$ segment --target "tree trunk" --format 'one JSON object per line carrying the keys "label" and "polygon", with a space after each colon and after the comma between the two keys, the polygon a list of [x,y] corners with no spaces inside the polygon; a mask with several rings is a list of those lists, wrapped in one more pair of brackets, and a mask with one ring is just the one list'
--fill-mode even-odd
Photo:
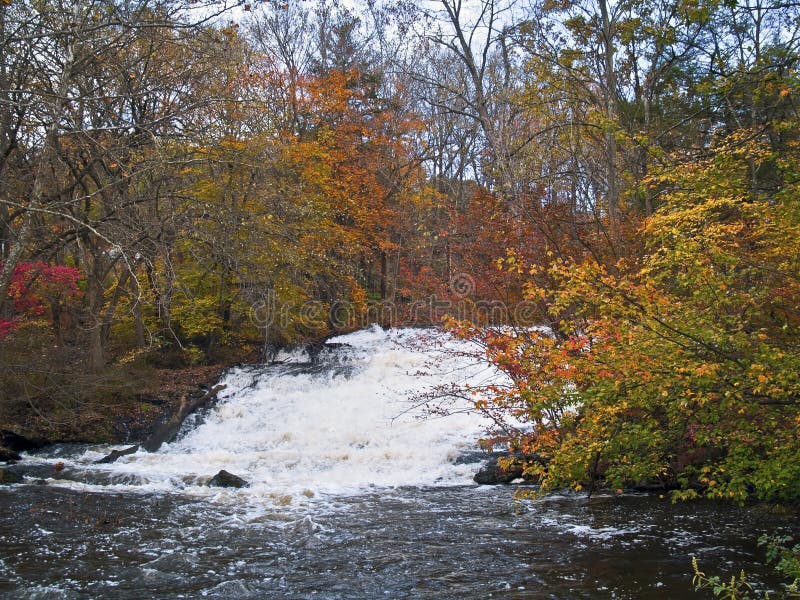
{"label": "tree trunk", "polygon": [[137,347],[141,349],[146,346],[146,339],[142,313],[142,300],[141,287],[139,283],[138,278],[134,276],[132,279],[132,292],[134,295],[134,301],[132,309],[134,320],[134,324]]}
{"label": "tree trunk", "polygon": [[600,6],[604,52],[604,66],[605,70],[604,87],[607,121],[604,125],[605,151],[605,162],[607,193],[606,203],[609,230],[612,235],[616,232],[617,227],[619,195],[618,178],[616,163],[617,145],[615,133],[616,117],[616,75],[614,65],[614,46],[612,26],[609,15],[607,0],[600,0]]}
{"label": "tree trunk", "polygon": [[114,318],[114,314],[125,289],[127,282],[131,275],[130,269],[125,269],[115,289],[106,311],[106,315],[102,324],[102,336],[103,344],[106,345],[110,339],[110,334],[111,328]]}
{"label": "tree trunk", "polygon": [[388,271],[387,256],[386,252],[382,250],[380,255],[381,257],[381,265],[380,288],[380,296],[381,300],[385,300],[387,296],[387,283]]}
{"label": "tree trunk", "polygon": [[146,339],[141,307],[141,302],[137,299],[133,306],[133,310],[134,324],[137,347],[141,349],[146,347]]}
{"label": "tree trunk", "polygon": [[105,360],[103,348],[103,332],[102,315],[103,293],[102,282],[98,280],[98,273],[97,262],[95,258],[87,283],[88,315],[88,344],[89,364],[91,371],[96,373],[102,370],[105,365]]}

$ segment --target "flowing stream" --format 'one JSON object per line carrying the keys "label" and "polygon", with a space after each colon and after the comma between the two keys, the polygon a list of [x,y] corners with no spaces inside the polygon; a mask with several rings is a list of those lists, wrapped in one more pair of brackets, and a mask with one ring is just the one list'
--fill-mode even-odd
{"label": "flowing stream", "polygon": [[[728,575],[758,563],[764,555],[755,542],[761,531],[798,531],[797,516],[700,503],[674,506],[653,496],[559,495],[537,500],[514,499],[515,486],[479,487],[471,481],[482,460],[475,443],[488,423],[465,406],[449,405],[448,416],[426,417],[416,395],[432,386],[484,382],[500,375],[470,356],[469,347],[429,331],[371,329],[335,338],[313,363],[303,352],[283,355],[280,363],[232,370],[222,381],[226,387],[215,407],[188,420],[178,440],[153,453],[140,451],[106,465],[93,464],[113,447],[58,446],[25,458],[26,482],[0,488],[0,596],[36,598],[198,598],[682,598],[691,595],[690,556],[696,555],[706,570]],[[205,485],[221,468],[240,476],[251,484],[243,489],[216,488]]]}

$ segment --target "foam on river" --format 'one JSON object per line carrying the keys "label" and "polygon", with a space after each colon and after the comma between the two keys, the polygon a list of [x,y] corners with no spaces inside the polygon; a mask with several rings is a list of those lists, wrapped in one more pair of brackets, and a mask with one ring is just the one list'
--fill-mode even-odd
{"label": "foam on river", "polygon": [[[155,453],[137,452],[109,465],[90,465],[110,450],[109,446],[92,448],[65,462],[70,469],[90,468],[110,475],[105,488],[177,491],[200,495],[255,496],[286,503],[328,495],[355,494],[380,488],[407,486],[444,486],[470,484],[477,465],[455,463],[461,453],[477,449],[474,444],[488,424],[482,416],[466,410],[443,417],[425,418],[414,395],[438,384],[480,382],[493,375],[489,368],[468,355],[469,347],[430,330],[401,329],[388,331],[375,327],[328,340],[340,346],[324,351],[317,366],[303,363],[309,359],[304,353],[284,354],[282,364],[233,369],[220,381],[227,386],[215,407],[193,428]],[[221,468],[244,478],[252,484],[247,490],[233,491],[210,488],[202,485]]]}

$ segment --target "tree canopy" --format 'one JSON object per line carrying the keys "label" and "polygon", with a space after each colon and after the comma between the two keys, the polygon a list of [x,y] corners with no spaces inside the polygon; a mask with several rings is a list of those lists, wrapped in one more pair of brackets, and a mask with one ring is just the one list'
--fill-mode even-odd
{"label": "tree canopy", "polygon": [[56,363],[67,372],[93,372],[171,353],[192,364],[213,361],[222,353],[256,347],[267,359],[276,348],[376,322],[387,325],[446,323],[454,333],[477,341],[508,381],[474,391],[476,408],[490,413],[499,425],[491,441],[541,455],[529,468],[547,488],[662,485],[681,497],[789,499],[800,496],[798,377],[799,367],[798,51],[800,20],[797,5],[770,1],[432,0],[425,2],[199,2],[187,0],[6,1],[0,11],[0,389],[35,406],[55,386],[42,372]]}

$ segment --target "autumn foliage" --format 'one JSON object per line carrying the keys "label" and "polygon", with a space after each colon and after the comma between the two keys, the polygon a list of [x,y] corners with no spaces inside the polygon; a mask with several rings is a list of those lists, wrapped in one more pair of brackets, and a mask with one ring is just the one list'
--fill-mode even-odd
{"label": "autumn foliage", "polygon": [[[541,455],[529,468],[547,491],[563,486],[670,488],[676,497],[788,499],[800,495],[798,428],[800,261],[798,78],[800,40],[783,29],[798,20],[797,5],[642,1],[623,4],[534,1],[511,11],[511,3],[476,0],[477,12],[449,0],[421,3],[254,3],[242,22],[205,14],[190,0],[136,2],[51,0],[0,4],[4,87],[0,110],[0,388],[17,390],[11,403],[27,415],[79,374],[153,366],[192,366],[247,355],[268,359],[283,345],[310,342],[369,324],[430,326],[444,321],[454,334],[475,341],[506,379],[468,392],[498,426],[487,442]],[[48,368],[58,362],[61,380],[51,380]]]}
{"label": "autumn foliage", "polygon": [[[510,383],[483,388],[477,407],[504,415],[506,430],[494,440],[526,452],[536,452],[546,460],[529,465],[531,473],[542,478],[543,489],[636,486],[672,489],[674,498],[708,497],[742,501],[751,497],[768,500],[796,498],[800,493],[800,445],[796,434],[800,419],[800,330],[800,266],[796,249],[800,233],[800,190],[793,174],[799,165],[773,149],[755,132],[739,131],[721,141],[706,160],[653,176],[650,184],[663,190],[663,207],[643,223],[637,235],[645,239],[645,255],[604,265],[592,260],[555,260],[547,269],[554,287],[527,286],[527,298],[546,301],[554,329],[517,330],[513,335],[451,321],[450,326],[457,335],[481,341],[488,359],[507,376]],[[770,170],[775,178],[775,193],[765,194],[752,190],[752,169]]]}
{"label": "autumn foliage", "polygon": [[45,319],[58,335],[61,325],[62,315],[67,309],[72,309],[81,296],[80,282],[83,277],[78,269],[61,265],[52,265],[39,261],[34,263],[24,262],[16,266],[9,290],[9,298],[14,303],[10,318],[0,318],[0,341],[26,320]]}

